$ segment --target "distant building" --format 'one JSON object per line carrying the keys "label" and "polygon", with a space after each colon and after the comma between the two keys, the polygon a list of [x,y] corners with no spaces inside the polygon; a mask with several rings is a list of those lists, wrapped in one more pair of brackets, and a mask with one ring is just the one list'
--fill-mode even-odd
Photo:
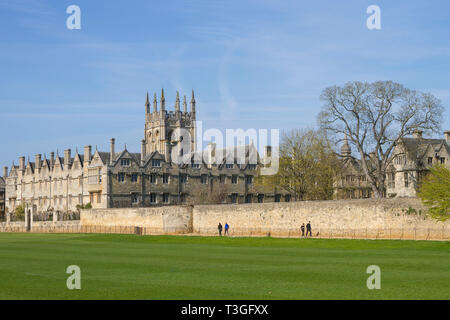
{"label": "distant building", "polygon": [[[215,144],[209,144],[205,158],[201,152],[184,152],[181,148],[177,149],[178,155],[188,159],[181,164],[174,163],[171,153],[181,141],[179,138],[173,140],[172,132],[179,127],[185,129],[191,134],[190,149],[195,150],[196,125],[195,100],[193,91],[190,103],[191,111],[187,110],[186,96],[183,101],[183,110],[180,110],[180,102],[178,92],[174,111],[167,111],[165,107],[164,91],[162,91],[159,112],[157,106],[156,94],[153,101],[153,110],[151,110],[148,93],[145,105],[145,137],[141,142],[141,153],[130,153],[126,147],[119,153],[115,153],[115,139],[110,139],[110,152],[93,151],[91,146],[85,146],[83,155],[76,152],[73,157],[70,149],[65,150],[63,158],[52,152],[49,159],[37,153],[33,162],[29,160],[25,163],[25,157],[20,157],[18,165],[13,165],[6,179],[6,202],[10,211],[20,204],[24,204],[34,213],[53,211],[66,212],[75,211],[78,205],[82,206],[89,203],[95,208],[142,207],[176,204],[187,204],[215,198],[215,201],[226,203],[243,203],[281,201],[289,201],[290,197],[282,196],[281,192],[254,185],[254,180],[263,164],[254,145],[250,144],[226,149],[216,149]],[[270,147],[266,147],[264,158],[270,158]],[[195,155],[212,161],[194,161]],[[257,162],[248,161],[254,157]]]}
{"label": "distant building", "polygon": [[[0,220],[3,220],[5,217],[5,208],[6,210],[5,203],[5,181],[3,177],[0,177]],[[4,175],[5,177],[5,173],[4,171]],[[6,170],[7,172],[7,167]],[[4,170],[5,172],[5,169]]]}
{"label": "distant building", "polygon": [[[443,164],[450,168],[450,131],[444,131],[444,139],[433,139],[423,138],[421,131],[417,131],[412,137],[406,137],[401,139],[394,148],[392,155],[390,164],[386,172],[386,177],[385,181],[386,187],[385,197],[415,197],[422,178],[428,173],[430,167],[437,164]],[[335,184],[335,199],[369,198],[373,196],[371,189],[362,170],[360,160],[352,157],[350,147],[346,137],[344,143],[341,149],[342,160],[344,163],[344,172],[337,180]]]}
{"label": "distant building", "polygon": [[444,131],[444,139],[430,139],[422,137],[422,132],[418,131],[411,137],[401,139],[395,148],[393,154],[393,159],[387,173],[386,182],[386,192],[388,197],[416,197],[417,189],[424,175],[428,173],[430,167],[437,164],[441,164],[450,167],[450,131]]}
{"label": "distant building", "polygon": [[343,174],[338,178],[335,184],[334,199],[349,199],[372,198],[372,191],[370,186],[362,169],[360,160],[353,157],[351,149],[346,135],[341,151],[344,170]]}

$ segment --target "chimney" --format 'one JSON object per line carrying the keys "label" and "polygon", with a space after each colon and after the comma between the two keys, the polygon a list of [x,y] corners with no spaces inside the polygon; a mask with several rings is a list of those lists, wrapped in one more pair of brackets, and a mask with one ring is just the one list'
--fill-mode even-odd
{"label": "chimney", "polygon": [[8,167],[6,166],[4,167],[3,168],[3,178],[9,177],[8,176]]}
{"label": "chimney", "polygon": [[[66,149],[64,152],[64,164],[65,166],[69,166],[71,161],[71,149]],[[67,168],[68,170],[68,167]]]}
{"label": "chimney", "polygon": [[419,130],[415,130],[417,131],[414,131],[413,136],[413,138],[417,139],[421,139],[422,137],[423,131]]}
{"label": "chimney", "polygon": [[145,164],[144,163],[144,162],[146,155],[146,148],[145,141],[144,138],[141,142],[141,165]]}
{"label": "chimney", "polygon": [[89,164],[91,160],[91,149],[92,149],[91,145],[89,145],[84,147],[84,166],[89,165]]}
{"label": "chimney", "polygon": [[55,156],[54,152],[51,152],[50,155],[50,164],[51,168],[53,166],[55,162],[55,157],[53,156]]}
{"label": "chimney", "polygon": [[24,170],[25,168],[25,157],[23,156],[21,157],[19,157],[19,170]]}
{"label": "chimney", "polygon": [[166,142],[165,145],[165,162],[170,164],[171,160],[171,147],[169,142]]}
{"label": "chimney", "polygon": [[35,169],[38,170],[41,168],[41,154],[36,154],[35,157]]}
{"label": "chimney", "polygon": [[444,132],[444,136],[447,144],[450,144],[450,130],[448,130]]}
{"label": "chimney", "polygon": [[207,157],[208,155],[207,161],[208,159],[207,164],[208,168],[211,168],[214,160],[216,148],[216,143],[211,142],[209,143],[208,144],[208,150]]}
{"label": "chimney", "polygon": [[112,138],[110,140],[110,163],[112,166],[115,156],[115,140],[116,139]]}

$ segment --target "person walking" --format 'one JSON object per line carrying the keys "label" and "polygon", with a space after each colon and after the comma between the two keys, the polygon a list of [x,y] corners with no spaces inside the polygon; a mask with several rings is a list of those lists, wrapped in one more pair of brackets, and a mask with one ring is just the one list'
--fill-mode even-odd
{"label": "person walking", "polygon": [[229,235],[229,227],[228,223],[225,223],[225,230],[224,235]]}
{"label": "person walking", "polygon": [[305,226],[303,222],[301,226],[302,237],[306,236],[305,235]]}
{"label": "person walking", "polygon": [[307,238],[309,232],[310,237],[312,236],[311,225],[310,220],[306,226],[307,232],[306,231],[306,236]]}
{"label": "person walking", "polygon": [[218,227],[219,235],[220,236],[222,236],[222,228],[223,228],[220,222],[219,223]]}

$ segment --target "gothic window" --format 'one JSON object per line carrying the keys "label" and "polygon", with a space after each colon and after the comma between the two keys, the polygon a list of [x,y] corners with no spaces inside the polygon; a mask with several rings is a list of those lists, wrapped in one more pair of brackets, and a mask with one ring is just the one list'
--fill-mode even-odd
{"label": "gothic window", "polygon": [[132,193],[131,196],[131,202],[134,204],[138,203],[138,198],[139,198],[137,193]]}
{"label": "gothic window", "polygon": [[201,176],[201,183],[203,184],[207,184],[207,176],[208,175],[204,174],[202,175]]}
{"label": "gothic window", "polygon": [[232,175],[231,179],[231,183],[233,184],[237,184],[238,182],[238,176],[236,175]]}
{"label": "gothic window", "polygon": [[231,196],[231,203],[237,203],[237,199],[238,195],[237,193],[233,193]]}
{"label": "gothic window", "polygon": [[155,184],[157,180],[157,178],[156,174],[151,174],[150,177],[150,183]]}
{"label": "gothic window", "polygon": [[163,193],[163,202],[165,203],[169,203],[169,194],[165,193],[164,195]]}
{"label": "gothic window", "polygon": [[409,185],[409,181],[408,174],[406,171],[404,174],[404,181],[405,187],[408,187]]}
{"label": "gothic window", "polygon": [[138,178],[138,174],[137,173],[133,173],[131,176],[131,182],[137,182]]}
{"label": "gothic window", "polygon": [[285,202],[290,202],[291,198],[291,195],[285,195]]}
{"label": "gothic window", "polygon": [[246,197],[246,203],[252,203],[252,195],[251,194],[247,194]]}
{"label": "gothic window", "polygon": [[167,173],[164,173],[163,176],[163,182],[164,184],[168,184],[169,182],[169,176],[171,176]]}
{"label": "gothic window", "polygon": [[119,173],[118,176],[118,182],[124,182],[125,180],[125,174],[123,173]]}
{"label": "gothic window", "polygon": [[280,194],[276,194],[275,197],[275,202],[280,202],[281,198],[281,195]]}
{"label": "gothic window", "polygon": [[445,164],[445,159],[446,158],[442,157],[441,156],[440,161],[441,164]]}
{"label": "gothic window", "polygon": [[181,174],[180,177],[181,183],[186,183],[187,181],[187,174]]}
{"label": "gothic window", "polygon": [[433,158],[432,157],[428,157],[428,164],[431,165],[432,165],[433,161]]}
{"label": "gothic window", "polygon": [[151,193],[150,196],[150,202],[152,203],[156,203],[156,193]]}
{"label": "gothic window", "polygon": [[224,184],[226,180],[226,176],[222,174],[222,175],[219,176],[220,183]]}
{"label": "gothic window", "polygon": [[246,176],[245,179],[247,185],[252,184],[253,180],[253,176]]}

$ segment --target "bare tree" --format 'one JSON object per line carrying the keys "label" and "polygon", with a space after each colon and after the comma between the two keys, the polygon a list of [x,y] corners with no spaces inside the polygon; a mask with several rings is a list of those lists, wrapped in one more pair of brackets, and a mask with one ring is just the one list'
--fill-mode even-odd
{"label": "bare tree", "polygon": [[379,81],[374,83],[358,82],[349,82],[342,87],[334,86],[324,89],[320,97],[325,103],[318,117],[319,124],[321,128],[342,139],[346,134],[351,144],[355,146],[361,160],[362,168],[376,198],[384,197],[386,170],[392,159],[391,155],[394,147],[402,138],[418,130],[422,130],[426,133],[439,131],[442,120],[443,107],[438,99],[431,94],[407,89],[403,85],[390,81]]}

